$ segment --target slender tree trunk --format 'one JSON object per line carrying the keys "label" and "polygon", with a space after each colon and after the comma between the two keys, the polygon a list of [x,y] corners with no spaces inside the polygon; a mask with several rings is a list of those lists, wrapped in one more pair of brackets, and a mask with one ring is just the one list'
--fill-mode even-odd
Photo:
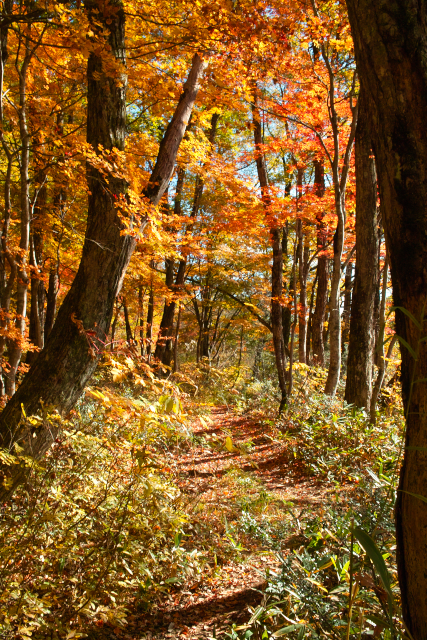
{"label": "slender tree trunk", "polygon": [[30,236],[30,195],[29,190],[30,182],[29,175],[30,153],[30,136],[27,121],[27,74],[32,55],[30,39],[25,37],[25,47],[26,53],[19,72],[19,125],[21,145],[20,164],[20,234],[19,253],[15,258],[17,266],[17,284],[15,325],[19,338],[8,339],[9,367],[5,380],[6,395],[11,396],[15,393],[16,385],[16,377],[22,354],[22,342],[24,338],[26,327],[27,299],[29,279],[28,274],[28,255]]}
{"label": "slender tree trunk", "polygon": [[289,396],[291,395],[293,387],[293,374],[294,352],[295,333],[296,327],[298,320],[298,307],[297,303],[296,280],[297,256],[297,245],[295,245],[294,254],[291,285],[290,288],[293,293],[294,307],[294,319],[291,328],[290,350],[289,367],[288,378],[289,382],[287,391]]}
{"label": "slender tree trunk", "polygon": [[[69,411],[80,395],[95,369],[109,330],[115,300],[120,290],[127,267],[135,246],[135,238],[122,234],[122,226],[115,202],[126,199],[126,179],[110,174],[107,179],[94,167],[88,164],[87,175],[89,190],[87,228],[80,266],[73,283],[62,305],[48,342],[15,395],[3,411],[0,421],[1,444],[8,449],[11,445],[11,436],[20,443],[26,453],[39,457],[47,450],[55,436],[56,428],[52,425],[41,426],[33,438],[30,426],[21,421],[23,405],[28,416],[39,411],[40,399],[47,405],[53,405],[62,413]],[[87,141],[97,151],[101,144],[103,151],[124,150],[126,122],[125,15],[123,4],[120,0],[110,0],[108,13],[103,11],[103,3],[93,0],[86,0],[85,4],[96,36],[103,44],[101,58],[99,44],[96,44],[88,59]],[[180,100],[160,146],[157,161],[144,193],[151,203],[158,204],[167,187],[174,168],[177,152],[197,95],[198,85],[205,65],[196,53]],[[105,65],[106,46],[115,60],[115,65]],[[18,472],[13,484],[21,478]]]}
{"label": "slender tree trunk", "polygon": [[[159,329],[154,356],[157,361],[169,367],[172,357],[172,338],[171,336],[176,303],[174,299],[165,301],[164,309]],[[174,215],[178,216],[181,215],[181,204],[182,192],[184,184],[185,173],[183,169],[179,168],[176,189],[174,209]],[[166,258],[165,263],[166,270],[165,279],[165,283],[169,290],[173,292],[174,278],[174,269],[175,261],[171,258]]]}
{"label": "slender tree trunk", "polygon": [[[16,264],[8,249],[8,237],[11,215],[11,184],[14,155],[10,150],[4,136],[4,110],[3,106],[4,90],[4,76],[6,63],[9,56],[8,49],[8,42],[9,24],[1,22],[0,29],[0,140],[7,161],[4,185],[4,211],[1,234],[0,286],[0,296],[2,312],[0,320],[1,333],[0,338],[0,397],[5,396],[5,383],[6,371],[4,367],[4,354],[6,346],[7,332],[9,325],[9,315],[12,290],[16,274]],[[3,14],[11,14],[13,10],[13,0],[3,0]],[[9,264],[9,278],[7,274],[7,264]]]}
{"label": "slender tree trunk", "polygon": [[124,312],[125,325],[126,333],[126,341],[130,346],[133,342],[133,337],[132,330],[129,317],[129,312],[127,304],[126,299],[124,296],[122,299],[123,310]]}
{"label": "slender tree trunk", "polygon": [[[289,346],[292,318],[292,301],[288,301],[285,305],[282,306],[282,324],[283,342],[285,354],[289,359]],[[282,268],[284,274],[285,268],[285,263],[288,259],[288,222],[282,229]],[[282,276],[282,283],[283,281],[283,274]],[[289,186],[289,192],[290,190],[290,184]],[[286,291],[286,284],[285,289]]]}
{"label": "slender tree trunk", "polygon": [[56,313],[57,299],[59,288],[59,267],[58,260],[55,260],[50,269],[49,276],[48,289],[46,299],[46,312],[44,328],[44,336],[46,342],[54,326]]}
{"label": "slender tree trunk", "polygon": [[374,345],[373,364],[378,367],[379,364],[379,359],[378,342],[380,330],[380,302],[381,280],[382,275],[381,268],[381,241],[382,233],[379,229],[379,237],[378,250],[376,258],[376,268],[377,280],[375,288],[373,319],[373,341]]}
{"label": "slender tree trunk", "polygon": [[378,257],[380,241],[378,225],[377,189],[375,162],[372,157],[371,138],[368,129],[368,115],[366,101],[361,93],[359,100],[359,119],[356,132],[355,145],[356,180],[356,255],[355,278],[351,311],[350,331],[345,399],[348,403],[369,409],[372,387],[373,353],[375,344],[374,337],[374,314],[375,300],[378,289]]}
{"label": "slender tree trunk", "polygon": [[426,335],[427,253],[427,72],[426,3],[410,0],[347,0],[362,90],[369,96],[372,139],[375,154],[386,243],[390,261],[394,304],[396,308],[396,332],[409,346],[413,353],[401,343],[401,374],[403,401],[406,419],[406,436],[396,508],[396,524],[399,580],[404,621],[414,640],[427,639],[427,545],[426,541],[427,519],[427,417],[427,346]]}
{"label": "slender tree trunk", "polygon": [[[325,363],[324,341],[323,337],[326,312],[326,307],[328,299],[328,258],[324,255],[319,255],[317,261],[317,292],[315,308],[312,321],[313,364],[323,367]],[[324,196],[325,190],[324,167],[320,161],[315,161],[315,189],[316,195],[320,198]],[[319,215],[317,219],[317,249],[320,253],[325,250],[327,241],[326,230],[323,221],[323,215]]]}
{"label": "slender tree trunk", "polygon": [[345,345],[349,342],[350,326],[351,307],[352,297],[352,286],[353,266],[351,262],[348,262],[346,269],[344,283],[344,302],[343,311],[342,334],[342,338],[341,342],[342,346],[342,352],[344,352]]}
{"label": "slender tree trunk", "polygon": [[111,334],[110,351],[113,352],[115,347],[115,338],[116,328],[122,304],[121,306],[117,300],[116,303],[116,312],[115,312],[111,327]]}
{"label": "slender tree trunk", "polygon": [[174,373],[179,370],[178,351],[178,346],[180,326],[181,321],[182,309],[182,305],[178,302],[178,315],[176,325],[174,342],[173,349],[173,371]]}
{"label": "slender tree trunk", "polygon": [[340,302],[341,262],[344,244],[344,210],[343,205],[339,204],[335,207],[339,209],[337,226],[334,238],[334,247],[333,268],[331,280],[330,306],[329,315],[329,323],[330,359],[328,371],[328,375],[325,387],[325,394],[334,396],[340,379],[341,361],[341,325]]}
{"label": "slender tree trunk", "polygon": [[[282,239],[282,229],[275,225],[270,227],[270,239],[273,252],[273,258],[271,276],[271,323],[276,366],[281,397],[279,413],[283,410],[287,403],[286,368],[286,357],[284,345],[282,321],[282,306],[281,302],[282,294],[283,266]],[[262,199],[267,212],[270,200],[268,192],[268,179],[265,158],[261,147],[262,143],[262,129],[258,101],[258,91],[255,85],[254,96],[254,101],[252,109],[256,161],[258,177],[260,183]]]}
{"label": "slender tree trunk", "polygon": [[[150,365],[151,359],[153,336],[154,305],[154,295],[153,276],[151,276],[150,284],[149,289],[149,296],[147,309],[146,332],[146,350],[147,363]],[[154,261],[151,261],[150,264],[151,269],[154,269]]]}
{"label": "slender tree trunk", "polygon": [[[42,170],[38,172],[35,182],[37,191],[36,196],[36,201],[33,207],[33,230],[30,242],[31,289],[31,301],[29,323],[29,340],[41,350],[44,344],[44,312],[45,292],[44,283],[41,277],[43,234],[41,227],[42,220],[44,216],[47,197],[46,172]],[[37,355],[37,352],[31,351],[27,351],[26,364],[31,364]]]}
{"label": "slender tree trunk", "polygon": [[[380,326],[378,350],[379,352],[379,361],[377,377],[375,383],[370,402],[370,422],[375,425],[376,422],[376,405],[383,382],[386,369],[386,365],[384,349],[384,342],[386,319],[386,304],[388,280],[388,257],[386,257],[383,273],[383,280],[380,313]],[[393,342],[397,337],[395,335],[392,341]]]}
{"label": "slender tree trunk", "polygon": [[144,340],[144,324],[143,320],[144,310],[144,298],[143,287],[141,283],[138,288],[138,307],[139,325],[139,329],[140,351],[142,357],[146,356],[145,355]]}
{"label": "slender tree trunk", "polygon": [[317,284],[317,277],[318,275],[316,271],[316,275],[313,283],[310,297],[310,301],[308,318],[307,329],[306,352],[306,363],[311,365],[312,361],[311,355],[312,349],[311,350],[312,338],[313,311],[315,293]]}

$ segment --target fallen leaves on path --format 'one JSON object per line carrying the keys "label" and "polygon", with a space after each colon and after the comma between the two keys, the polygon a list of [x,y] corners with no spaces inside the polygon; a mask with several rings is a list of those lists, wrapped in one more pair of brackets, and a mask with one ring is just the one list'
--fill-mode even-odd
{"label": "fallen leaves on path", "polygon": [[[300,472],[288,442],[276,438],[277,432],[267,424],[245,416],[237,416],[226,407],[213,407],[209,421],[196,418],[193,423],[194,444],[182,451],[176,449],[168,453],[170,471],[175,477],[192,517],[192,533],[186,535],[184,543],[187,548],[200,545],[202,536],[205,547],[211,542],[215,549],[221,537],[227,536],[226,523],[232,523],[236,518],[236,501],[259,496],[260,488],[273,506],[272,519],[291,519],[287,511],[290,507],[300,509],[321,506],[327,494],[327,486],[318,486]],[[203,573],[198,580],[180,587],[172,586],[168,594],[161,594],[149,613],[129,611],[125,629],[113,629],[106,626],[90,632],[90,637],[130,640],[159,640],[169,638],[208,639],[215,633],[219,638],[232,622],[243,624],[251,617],[248,608],[262,601],[266,569],[275,570],[279,564],[271,549],[266,549],[262,542],[247,536],[243,543],[235,544],[235,558],[221,548],[211,555]],[[248,486],[238,487],[233,479],[238,473],[247,474],[239,477]],[[226,445],[226,438],[230,438],[235,450],[229,451]]]}

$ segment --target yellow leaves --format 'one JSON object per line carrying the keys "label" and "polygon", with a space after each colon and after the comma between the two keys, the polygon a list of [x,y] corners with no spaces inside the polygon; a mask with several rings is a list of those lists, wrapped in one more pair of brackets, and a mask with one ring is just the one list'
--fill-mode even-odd
{"label": "yellow leaves", "polygon": [[233,444],[232,440],[230,436],[227,436],[225,440],[225,446],[227,450],[231,453],[232,453],[237,450],[236,449]]}

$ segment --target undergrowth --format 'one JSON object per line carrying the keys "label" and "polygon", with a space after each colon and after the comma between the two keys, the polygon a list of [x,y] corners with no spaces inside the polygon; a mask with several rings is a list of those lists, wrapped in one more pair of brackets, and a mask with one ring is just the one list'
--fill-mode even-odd
{"label": "undergrowth", "polygon": [[[340,394],[332,400],[322,394],[325,371],[296,365],[294,375],[294,392],[285,413],[277,417],[277,393],[272,380],[252,380],[249,369],[232,367],[223,370],[190,364],[166,380],[156,378],[147,366],[126,354],[108,358],[77,408],[64,420],[53,412],[47,417],[61,426],[60,434],[43,463],[33,465],[28,480],[3,507],[0,519],[0,638],[84,638],[89,626],[106,624],[125,627],[129,610],[143,613],[188,582],[197,583],[228,562],[244,563],[252,556],[275,555],[277,569],[268,571],[260,605],[252,610],[247,625],[228,629],[229,639],[309,638],[363,639],[372,636],[387,639],[404,637],[399,608],[392,509],[403,428],[402,409],[393,395],[386,396],[375,426],[370,424],[367,414],[343,403]],[[262,438],[280,449],[287,459],[287,476],[327,489],[324,505],[301,507],[283,498],[283,494],[266,484],[257,471],[257,443],[226,430],[210,433],[210,409],[220,404],[262,426]],[[230,454],[230,466],[218,479],[206,504],[195,494],[186,495],[173,457],[193,453],[195,448]],[[9,452],[10,462],[21,462],[18,448]],[[192,430],[195,419],[205,428],[199,435]]]}

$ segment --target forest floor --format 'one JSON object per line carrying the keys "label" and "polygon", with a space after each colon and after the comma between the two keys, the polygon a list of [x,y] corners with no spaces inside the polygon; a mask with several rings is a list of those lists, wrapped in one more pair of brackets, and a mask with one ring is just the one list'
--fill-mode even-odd
{"label": "forest floor", "polygon": [[[195,435],[192,451],[176,449],[169,454],[171,471],[188,503],[188,509],[192,516],[194,538],[187,537],[182,544],[210,549],[210,558],[202,575],[161,595],[148,612],[128,609],[126,626],[115,628],[105,625],[88,633],[90,638],[111,638],[155,640],[170,638],[204,639],[226,637],[231,624],[244,625],[251,616],[250,608],[260,603],[263,597],[262,588],[266,586],[266,573],[278,570],[277,550],[283,553],[300,545],[299,520],[302,514],[321,512],[328,503],[345,501],[345,493],[353,490],[352,485],[345,483],[338,487],[314,477],[308,477],[294,456],[292,438],[277,439],[277,430],[257,418],[237,415],[227,406],[211,407],[209,420],[195,418],[191,426]],[[232,452],[224,446],[225,437]],[[275,538],[280,538],[280,543],[275,543]]]}

